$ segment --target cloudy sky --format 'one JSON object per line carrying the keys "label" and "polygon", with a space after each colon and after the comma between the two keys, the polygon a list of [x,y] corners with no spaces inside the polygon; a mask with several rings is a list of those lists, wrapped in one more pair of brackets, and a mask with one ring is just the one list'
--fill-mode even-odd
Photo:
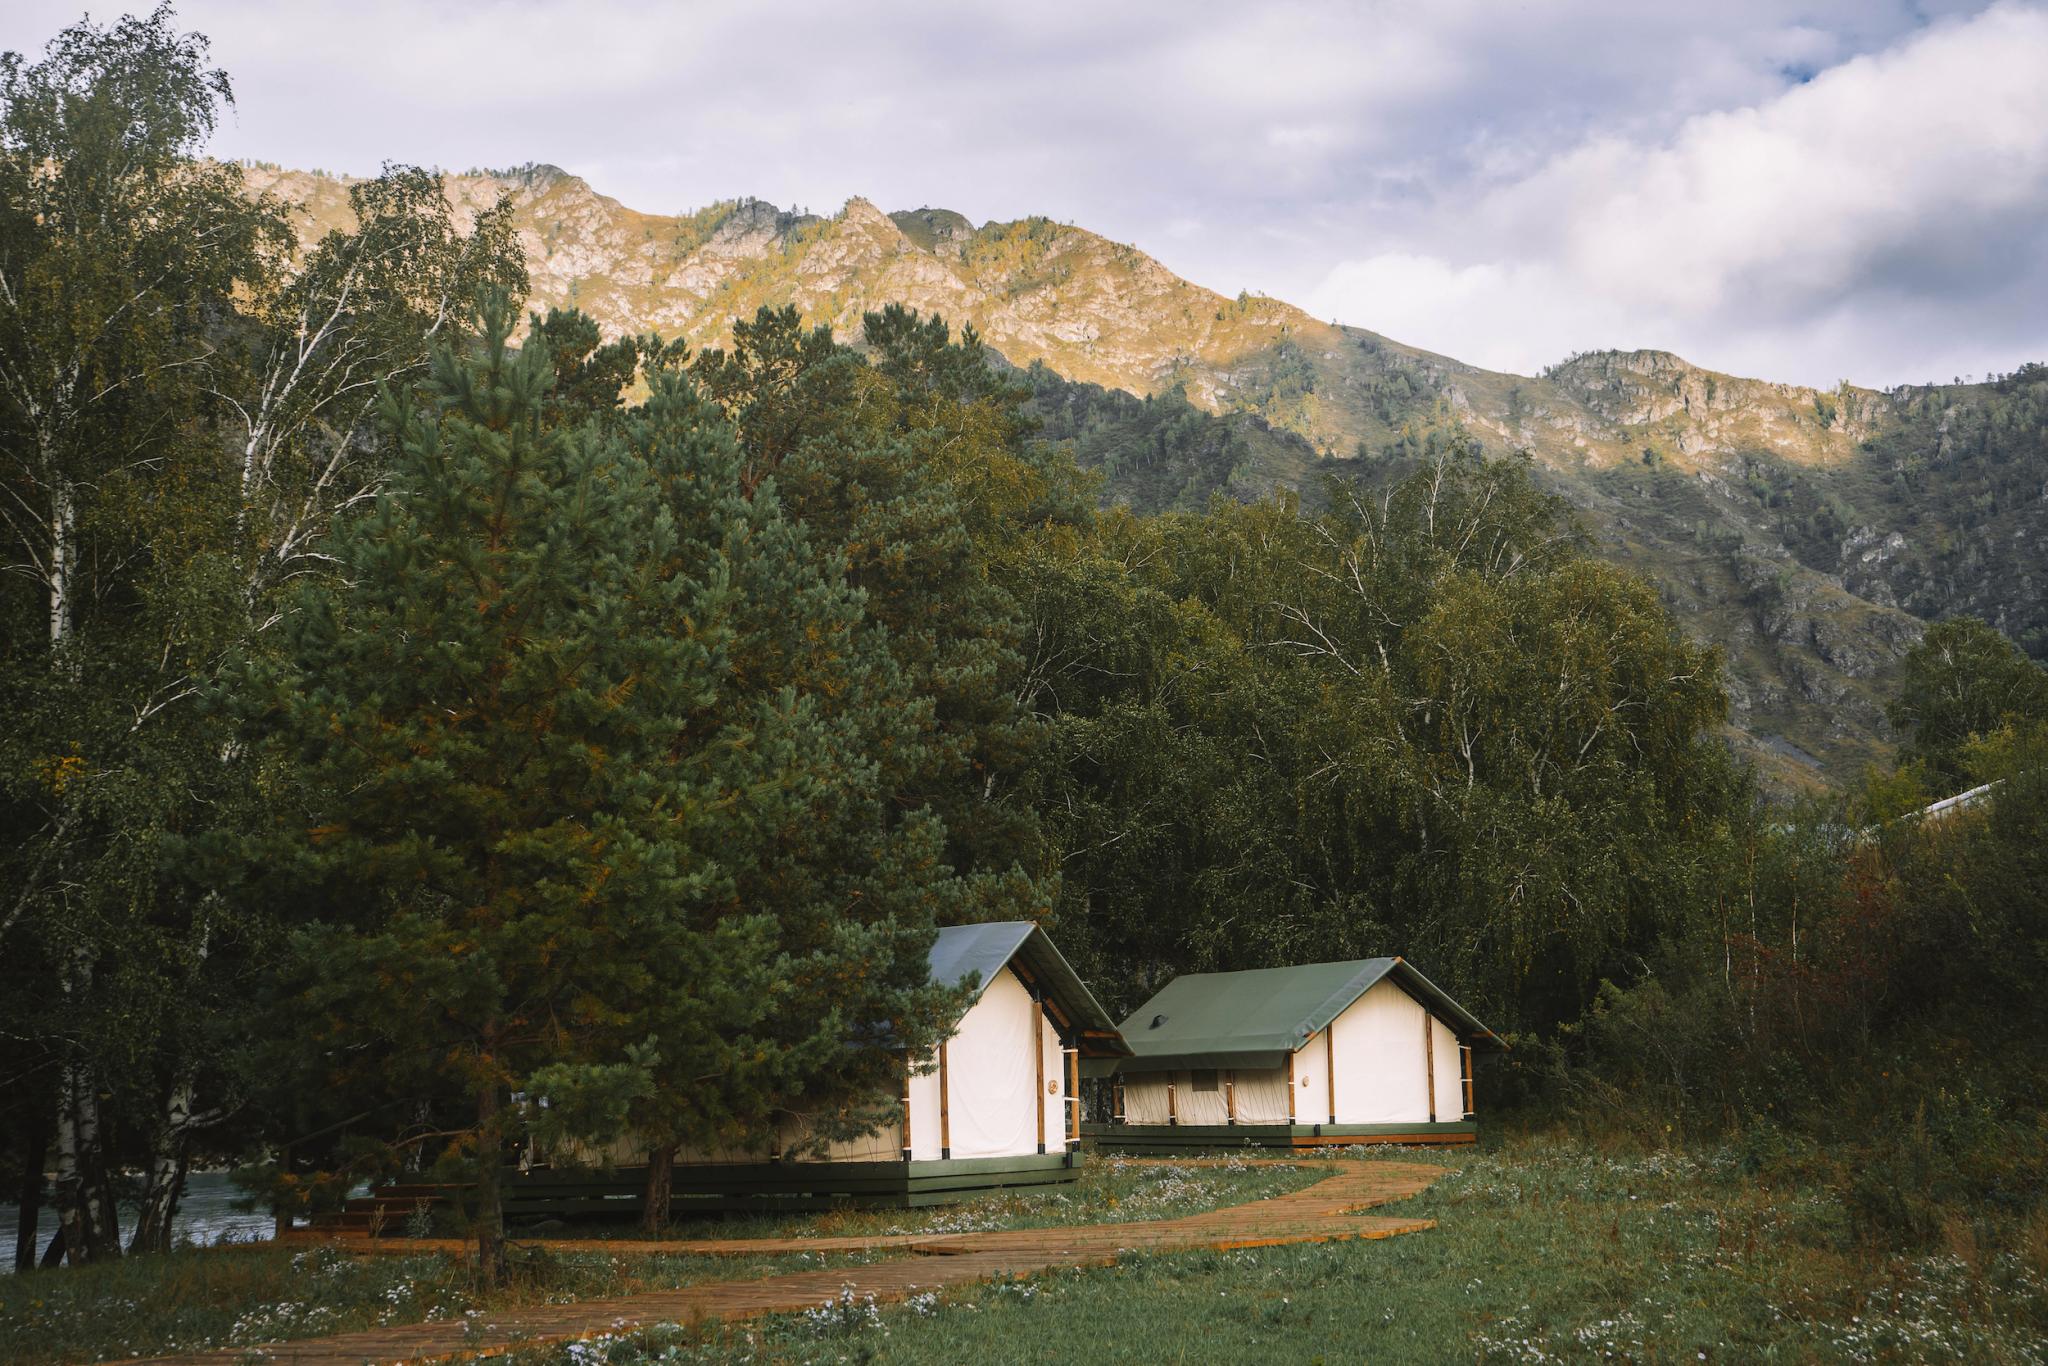
{"label": "cloudy sky", "polygon": [[[2048,4],[1956,0],[1724,0],[1713,6],[1667,0],[1428,0],[1416,3],[846,3],[633,4],[616,1],[185,0],[181,22],[208,34],[239,95],[216,153],[361,173],[389,159],[452,167],[552,161],[638,209],[670,213],[742,193],[825,211],[859,193],[891,209],[938,204],[983,220],[1041,213],[1135,243],[1190,278],[1228,293],[1246,287],[1476,363],[1527,372],[1579,348],[1656,346],[1722,370],[1807,382],[1888,384],[2001,370],[2048,356]],[[11,0],[0,12],[0,47],[32,52],[77,15],[80,1]]]}

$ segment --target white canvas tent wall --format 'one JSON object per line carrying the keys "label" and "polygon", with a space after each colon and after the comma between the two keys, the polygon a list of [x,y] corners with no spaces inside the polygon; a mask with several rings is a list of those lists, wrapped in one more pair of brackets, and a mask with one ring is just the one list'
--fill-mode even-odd
{"label": "white canvas tent wall", "polygon": [[1079,1060],[1117,1058],[1129,1053],[1113,1023],[1042,929],[1027,921],[942,928],[931,952],[932,980],[951,986],[980,985],[952,1036],[910,1069],[904,1095],[905,1125],[829,1147],[830,1160],[975,1160],[1062,1153],[1079,1144],[1078,1092]]}
{"label": "white canvas tent wall", "polygon": [[1473,1049],[1499,1046],[1493,1033],[1402,958],[1377,959],[1179,977],[1128,1018],[1122,1028],[1133,1055],[1115,1066],[1114,1121],[1089,1130],[1106,1143],[1135,1148],[1166,1148],[1249,1142],[1296,1146],[1372,1141],[1469,1142],[1477,1135],[1471,1069]]}

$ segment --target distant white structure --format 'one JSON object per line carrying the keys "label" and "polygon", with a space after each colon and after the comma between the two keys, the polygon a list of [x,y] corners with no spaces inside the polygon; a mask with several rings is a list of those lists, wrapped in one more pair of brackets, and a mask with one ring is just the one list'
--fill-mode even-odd
{"label": "distant white structure", "polygon": [[1922,819],[1943,817],[1969,808],[1984,802],[1992,791],[2002,785],[2003,780],[1995,780],[1936,802],[1915,813],[1915,817]]}

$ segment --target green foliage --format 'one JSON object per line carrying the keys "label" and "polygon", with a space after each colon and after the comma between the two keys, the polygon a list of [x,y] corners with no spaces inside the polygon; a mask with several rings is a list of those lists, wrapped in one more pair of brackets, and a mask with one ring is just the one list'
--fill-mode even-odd
{"label": "green foliage", "polygon": [[[2036,1220],[2041,1129],[2048,676],[2033,664],[2041,596],[1987,546],[2035,543],[2046,381],[2037,366],[1982,386],[1898,391],[1854,466],[1803,469],[1759,451],[1711,490],[1645,444],[1600,487],[1640,493],[1768,643],[1789,638],[1812,578],[1731,526],[1718,499],[1753,503],[1797,561],[1935,616],[1980,604],[2020,645],[1968,617],[1935,625],[1908,657],[1893,715],[1911,762],[1840,805],[1765,809],[1717,737],[1729,714],[1717,655],[1682,636],[1656,588],[1605,563],[1525,459],[1483,459],[1431,367],[1365,337],[1373,373],[1341,389],[1291,335],[1246,354],[1232,417],[1202,412],[1178,386],[1145,399],[1002,366],[974,333],[896,306],[866,315],[857,346],[769,309],[699,353],[553,309],[513,348],[508,300],[473,346],[462,301],[525,287],[507,202],[459,232],[436,174],[396,166],[348,191],[353,224],[294,254],[279,210],[197,155],[229,88],[166,12],[63,33],[40,64],[0,60],[0,515],[16,572],[0,592],[0,817],[0,1067],[31,1101],[0,1118],[0,1145],[20,1165],[54,1132],[65,1226],[79,1257],[114,1251],[108,1168],[146,1167],[156,1248],[196,1133],[243,1154],[295,1208],[338,1198],[351,1176],[395,1167],[476,1177],[485,1269],[494,1269],[492,1179],[513,1140],[676,1147],[755,1140],[801,1111],[821,1141],[889,1119],[902,1056],[927,1049],[959,1003],[924,980],[933,925],[1047,915],[1104,997],[1127,1005],[1178,971],[1401,952],[1520,1041],[1501,1088],[1586,1128],[1735,1136],[1752,1171],[1794,1172],[1834,1193],[1851,1237],[1870,1243],[1952,1240],[1957,1209]],[[1037,219],[974,233],[962,258],[994,288],[1035,289],[1073,269],[1066,230]],[[1388,439],[1305,499],[1247,500],[1313,465],[1326,404]],[[1868,424],[1879,400],[1844,387],[1813,402],[1821,428]],[[1939,820],[1917,815],[1931,798],[1982,780],[1992,799]],[[686,251],[734,211],[720,205],[676,229]],[[1824,1163],[1821,1143],[1866,1135],[1860,1165]],[[1215,320],[1240,328],[1274,307],[1245,295]],[[1504,396],[1518,425],[1556,392]]]}
{"label": "green foliage", "polygon": [[1275,425],[1298,431],[1314,431],[1314,399],[1316,387],[1316,367],[1302,347],[1290,338],[1282,337],[1265,352],[1250,384],[1240,397],[1243,405]]}
{"label": "green foliage", "polygon": [[1595,982],[1678,918],[1709,876],[1719,830],[1742,789],[1709,730],[1723,715],[1714,656],[1683,641],[1647,587],[1590,559],[1556,503],[1534,490],[1525,468],[1447,449],[1376,501],[1339,487],[1337,511],[1309,521],[1274,503],[1150,521],[1106,516],[1096,546],[1035,566],[1033,613],[1043,627],[1036,703],[1054,717],[1062,748],[1039,801],[1060,817],[1065,859],[1061,936],[1106,991],[1127,1004],[1176,972],[1400,951],[1500,1025],[1571,1019]]}
{"label": "green foliage", "polygon": [[1692,1134],[1781,1134],[1758,1149],[1757,1163],[1834,1189],[1863,1241],[1923,1248],[1974,1222],[2004,1228],[2044,1215],[2036,1173],[2048,1158],[2048,1058],[2040,1045],[2045,1019],[2035,985],[2048,962],[2048,728],[2008,729],[1974,751],[1997,786],[1984,803],[1928,817],[1917,814],[1928,798],[1907,774],[1874,781],[1846,819],[1839,803],[1819,804],[1744,832],[1736,878],[1690,929],[1664,942],[1652,978],[1608,990],[1568,1042],[1577,1063],[1564,1069],[1551,1093],[1593,1126],[1642,1131],[1671,1123]]}
{"label": "green foliage", "polygon": [[[165,9],[103,29],[85,22],[61,32],[38,63],[0,56],[0,529],[8,571],[0,590],[0,819],[11,836],[0,849],[0,1064],[13,1092],[37,1099],[10,1117],[31,1149],[52,1115],[58,1203],[72,1260],[119,1252],[103,1142],[124,1107],[146,1131],[165,1092],[217,1065],[226,1039],[212,1010],[231,1012],[253,928],[220,903],[204,848],[210,831],[241,818],[246,775],[220,757],[224,735],[196,705],[210,673],[247,628],[236,549],[234,479],[205,425],[219,372],[216,326],[243,287],[264,278],[264,249],[283,232],[277,218],[239,195],[240,171],[194,160],[229,91],[198,36],[178,34]],[[168,1235],[146,1221],[142,1246]]]}
{"label": "green foliage", "polygon": [[875,360],[799,323],[795,310],[767,311],[734,327],[732,348],[708,348],[692,362],[692,373],[730,417],[744,452],[748,485],[772,478],[785,507],[816,544],[843,558],[846,581],[862,593],[867,617],[882,628],[912,695],[929,700],[937,727],[929,747],[876,754],[904,805],[931,807],[945,825],[948,863],[980,878],[988,918],[1027,913],[1044,904],[1027,877],[1041,870],[1035,815],[1018,800],[1012,776],[1039,737],[1017,702],[1022,623],[1002,565],[1012,548],[1048,525],[1086,516],[1069,466],[1019,444],[1028,423],[1016,408],[1022,394],[991,370],[971,329],[955,345],[944,323],[895,308],[867,316],[864,332]]}
{"label": "green foliage", "polygon": [[[0,742],[0,818],[21,835],[0,851],[9,893],[0,914],[0,958],[9,974],[4,1037],[22,1042],[5,1066],[33,1102],[19,1109],[24,1161],[49,1130],[73,1254],[108,1255],[118,1243],[98,1175],[113,1150],[148,1173],[136,1247],[161,1251],[195,1135],[228,1145],[259,1124],[239,1075],[248,1002],[268,972],[277,908],[250,897],[233,835],[253,822],[257,773],[227,705],[235,661],[266,651],[285,581],[326,572],[322,541],[333,513],[375,484],[355,430],[378,384],[410,374],[434,332],[452,332],[448,296],[483,280],[524,287],[503,205],[458,233],[436,175],[396,169],[350,188],[355,229],[331,234],[295,262],[281,208],[246,196],[240,169],[198,157],[230,91],[200,37],[176,32],[168,8],[103,29],[85,22],[62,32],[38,64],[9,53],[0,70],[0,477],[10,573],[0,595],[0,700],[13,722]],[[75,1211],[96,1205],[107,1227]]]}
{"label": "green foliage", "polygon": [[773,482],[747,480],[747,453],[679,371],[656,372],[650,402],[620,416],[600,402],[558,425],[547,421],[557,364],[541,335],[514,354],[503,307],[487,315],[479,358],[438,351],[425,408],[389,401],[392,485],[335,543],[349,588],[316,590],[292,622],[293,668],[276,686],[281,728],[306,775],[295,857],[332,909],[298,936],[288,1010],[305,1013],[317,1065],[474,1098],[462,1145],[480,1182],[480,1231],[491,1254],[493,1172],[515,1122],[504,1108],[511,1090],[562,1094],[566,1128],[608,1137],[624,1119],[653,1143],[720,1142],[759,1132],[793,1103],[852,1104],[888,1091],[903,1049],[926,1050],[955,1003],[925,980],[934,919],[960,919],[968,892],[939,861],[945,829],[927,812],[892,805],[888,758],[915,768],[932,727],[931,703],[910,693],[857,596],[782,510]]}
{"label": "green foliage", "polygon": [[586,315],[572,310],[551,309],[545,318],[533,316],[530,334],[545,344],[555,374],[545,407],[547,420],[558,423],[589,416],[617,415],[625,406],[628,390],[645,375],[650,378],[681,367],[688,359],[688,347],[680,341],[666,342],[656,336],[622,337],[605,344],[595,322]]}
{"label": "green foliage", "polygon": [[[1375,357],[1377,366],[1360,379],[1371,414],[1384,426],[1391,429],[1400,429],[1425,403],[1433,402],[1442,385],[1422,367],[1397,356],[1371,338],[1362,338],[1359,343],[1362,352]],[[1508,414],[1513,421],[1524,418],[1525,401],[1518,385],[1509,395]]]}
{"label": "green foliage", "polygon": [[1974,777],[1965,749],[1970,741],[2010,724],[2048,721],[2048,670],[2029,661],[2008,639],[1980,620],[1964,616],[1932,625],[1905,658],[1898,696],[1886,710],[1892,727],[1907,738],[1901,758],[1925,764],[1935,779],[1958,787]]}
{"label": "green foliage", "polygon": [[1101,475],[1103,498],[1143,513],[1170,511],[1199,512],[1218,494],[1244,499],[1255,497],[1273,472],[1305,469],[1315,456],[1304,440],[1247,415],[1219,417],[1193,405],[1179,386],[1142,398],[1117,390],[1067,381],[1038,363],[1024,375],[1032,393],[1025,410],[1038,424],[1040,437],[1067,446],[1078,466]]}
{"label": "green foliage", "polygon": [[380,175],[349,186],[351,228],[329,231],[296,261],[274,260],[238,303],[227,370],[215,388],[238,456],[237,483],[244,506],[238,521],[251,598],[265,609],[286,580],[325,569],[321,542],[334,512],[370,496],[382,473],[365,456],[360,435],[380,387],[409,382],[422,373],[433,340],[460,332],[470,299],[481,289],[523,294],[529,282],[513,231],[509,197],[476,215],[468,232],[459,231],[437,171],[387,165]]}

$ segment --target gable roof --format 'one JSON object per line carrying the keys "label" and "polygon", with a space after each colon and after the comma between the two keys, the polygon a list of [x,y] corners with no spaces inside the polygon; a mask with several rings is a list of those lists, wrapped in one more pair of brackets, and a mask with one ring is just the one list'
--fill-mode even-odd
{"label": "gable roof", "polygon": [[1091,1058],[1129,1057],[1130,1051],[1110,1017],[1039,926],[1029,921],[1007,921],[941,928],[929,954],[932,980],[954,988],[976,980],[977,996],[1007,966],[1029,987],[1042,993],[1051,1012],[1069,1034],[1077,1038],[1081,1056]]}
{"label": "gable roof", "polygon": [[1127,1067],[1276,1067],[1381,980],[1390,978],[1457,1034],[1461,1041],[1476,1046],[1504,1046],[1488,1028],[1399,956],[1361,960],[1181,976],[1172,981],[1125,1021],[1121,1030],[1133,1056]]}

